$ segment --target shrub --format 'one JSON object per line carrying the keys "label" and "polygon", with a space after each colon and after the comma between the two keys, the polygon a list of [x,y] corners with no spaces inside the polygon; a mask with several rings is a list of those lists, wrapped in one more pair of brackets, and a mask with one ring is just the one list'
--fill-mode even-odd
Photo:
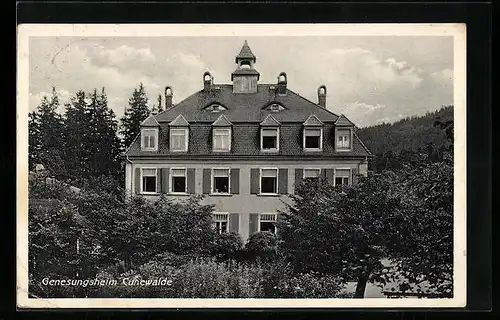
{"label": "shrub", "polygon": [[243,248],[243,243],[239,234],[237,233],[223,233],[216,237],[215,243],[213,251],[213,255],[221,260],[234,259],[237,255]]}
{"label": "shrub", "polygon": [[254,233],[250,236],[245,246],[245,251],[249,254],[250,258],[259,258],[267,261],[276,258],[277,254],[277,239],[276,235],[267,231]]}

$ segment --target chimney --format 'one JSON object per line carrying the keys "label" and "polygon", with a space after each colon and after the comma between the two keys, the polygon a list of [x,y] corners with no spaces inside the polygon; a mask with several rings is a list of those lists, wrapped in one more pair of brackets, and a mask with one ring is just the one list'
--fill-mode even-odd
{"label": "chimney", "polygon": [[167,110],[172,107],[172,103],[173,93],[172,89],[170,86],[166,86],[168,87],[165,87],[165,110]]}
{"label": "chimney", "polygon": [[209,72],[208,71],[203,74],[204,90],[204,91],[208,91],[210,88],[212,84],[213,80],[213,78]]}
{"label": "chimney", "polygon": [[326,108],[326,94],[327,92],[326,87],[325,85],[321,85],[318,89],[318,105],[319,105],[324,108]]}
{"label": "chimney", "polygon": [[278,77],[277,93],[281,95],[282,95],[286,94],[287,82],[287,78],[286,73],[282,72],[281,72]]}

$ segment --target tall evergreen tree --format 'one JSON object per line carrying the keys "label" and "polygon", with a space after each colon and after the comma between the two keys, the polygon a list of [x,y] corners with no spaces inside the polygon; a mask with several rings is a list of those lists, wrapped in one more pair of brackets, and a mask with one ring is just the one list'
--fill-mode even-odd
{"label": "tall evergreen tree", "polygon": [[142,83],[140,83],[139,87],[135,88],[131,98],[129,98],[129,107],[126,109],[124,117],[122,117],[121,122],[121,134],[122,134],[125,147],[128,147],[139,133],[140,129],[140,123],[146,119],[150,115],[150,111],[147,104],[148,100],[144,87]]}
{"label": "tall evergreen tree", "polygon": [[28,144],[29,152],[28,150],[29,158],[29,166],[30,170],[34,168],[34,166],[40,162],[39,157],[41,149],[41,140],[40,127],[38,113],[34,111],[29,113],[29,120],[28,124],[29,138]]}
{"label": "tall evergreen tree", "polygon": [[36,161],[44,165],[52,174],[59,175],[64,174],[64,143],[63,117],[56,111],[59,107],[59,98],[55,87],[53,87],[51,97],[44,96],[36,112],[30,115],[30,135],[29,139],[31,144],[30,153],[31,162]]}
{"label": "tall evergreen tree", "polygon": [[90,173],[88,166],[89,160],[86,148],[88,144],[87,140],[89,136],[88,130],[89,128],[89,121],[87,113],[86,93],[80,90],[75,95],[71,100],[71,103],[66,105],[65,118],[65,128],[66,144],[65,148],[66,152],[65,160],[65,164],[69,174],[74,177],[88,177]]}

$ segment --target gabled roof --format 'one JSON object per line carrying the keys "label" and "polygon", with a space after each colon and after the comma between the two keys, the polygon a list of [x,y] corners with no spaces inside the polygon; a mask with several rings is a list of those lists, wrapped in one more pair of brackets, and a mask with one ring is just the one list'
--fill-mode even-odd
{"label": "gabled roof", "polygon": [[335,123],[336,126],[354,126],[354,125],[345,115],[341,114]]}
{"label": "gabled roof", "polygon": [[238,62],[238,60],[243,59],[251,59],[254,61],[256,61],[256,57],[255,56],[252,52],[248,44],[247,40],[245,40],[245,41],[240,51],[240,52],[236,57],[235,61]]}
{"label": "gabled roof", "polygon": [[280,126],[279,120],[278,122],[270,113],[269,115],[267,115],[265,119],[259,124],[262,126]]}
{"label": "gabled roof", "polygon": [[232,125],[232,123],[227,119],[225,115],[220,115],[218,119],[212,123],[212,126],[223,127],[233,126]]}
{"label": "gabled roof", "polygon": [[186,120],[182,114],[181,114],[177,116],[173,121],[169,123],[169,126],[189,126],[189,122]]}
{"label": "gabled roof", "polygon": [[303,124],[305,126],[321,126],[325,124],[320,120],[313,114],[309,116]]}
{"label": "gabled roof", "polygon": [[158,121],[157,121],[155,116],[154,115],[150,115],[139,125],[142,127],[158,127],[159,125]]}
{"label": "gabled roof", "polygon": [[169,122],[173,120],[181,113],[191,125],[193,122],[204,122],[211,123],[215,121],[220,114],[216,113],[207,112],[202,109],[211,103],[219,103],[229,109],[223,112],[232,123],[245,122],[245,123],[252,122],[260,123],[271,111],[263,108],[271,103],[279,103],[287,109],[279,112],[273,113],[273,117],[281,123],[288,122],[292,122],[303,123],[312,113],[323,122],[335,122],[339,117],[332,112],[303,97],[288,88],[285,95],[278,94],[276,90],[271,89],[272,86],[276,87],[276,84],[257,84],[257,92],[247,93],[233,93],[233,86],[230,84],[216,84],[220,89],[208,92],[203,90],[198,91],[178,103],[174,106],[157,115],[158,122]]}

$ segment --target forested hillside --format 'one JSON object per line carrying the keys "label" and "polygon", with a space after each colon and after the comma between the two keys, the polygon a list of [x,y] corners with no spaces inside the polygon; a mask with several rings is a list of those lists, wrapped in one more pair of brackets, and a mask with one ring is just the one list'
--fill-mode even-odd
{"label": "forested hillside", "polygon": [[[440,160],[443,148],[448,148],[450,141],[447,137],[446,131],[443,126],[450,125],[453,118],[453,106],[446,106],[434,112],[430,112],[423,116],[417,117],[417,116],[406,118],[394,123],[386,123],[369,127],[358,129],[357,134],[366,146],[375,156],[371,163],[371,169],[377,171],[385,169],[399,169],[402,163],[410,161],[422,161],[421,156],[425,155],[428,160],[435,161]],[[441,123],[436,125],[436,120]]]}

